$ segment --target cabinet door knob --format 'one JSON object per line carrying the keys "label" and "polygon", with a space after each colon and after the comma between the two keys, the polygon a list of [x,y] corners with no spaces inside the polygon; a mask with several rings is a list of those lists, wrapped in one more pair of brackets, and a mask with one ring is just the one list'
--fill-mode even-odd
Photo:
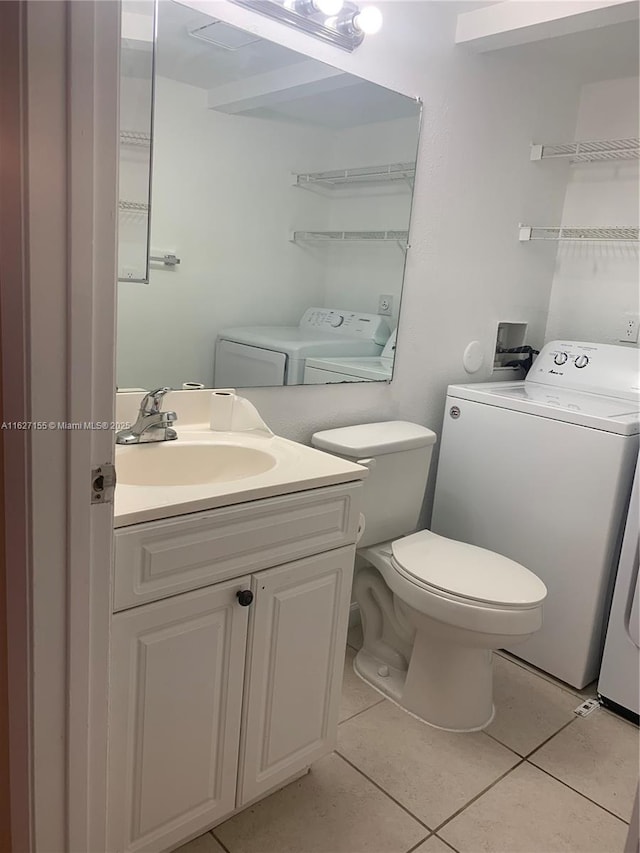
{"label": "cabinet door knob", "polygon": [[253,602],[254,596],[253,592],[250,590],[241,590],[237,591],[236,595],[241,606],[249,606]]}

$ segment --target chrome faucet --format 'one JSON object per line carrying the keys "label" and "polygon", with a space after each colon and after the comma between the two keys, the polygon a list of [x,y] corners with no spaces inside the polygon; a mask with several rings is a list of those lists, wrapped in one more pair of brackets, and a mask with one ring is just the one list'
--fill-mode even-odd
{"label": "chrome faucet", "polygon": [[116,444],[128,444],[166,441],[178,439],[177,432],[168,425],[177,421],[177,414],[172,411],[161,411],[163,397],[172,389],[168,387],[163,387],[150,392],[144,396],[141,402],[136,422],[129,428],[121,430],[116,434]]}

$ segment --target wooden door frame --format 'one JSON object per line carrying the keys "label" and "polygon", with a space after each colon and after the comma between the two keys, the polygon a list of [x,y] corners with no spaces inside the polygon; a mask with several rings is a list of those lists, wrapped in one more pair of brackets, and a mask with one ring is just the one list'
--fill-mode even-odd
{"label": "wooden door frame", "polygon": [[69,27],[69,148],[74,153],[70,161],[69,232],[69,347],[67,380],[70,421],[109,425],[109,429],[69,432],[69,562],[68,635],[73,641],[69,644],[68,789],[68,847],[70,853],[106,850],[108,658],[112,589],[113,504],[90,505],[91,468],[114,462],[115,376],[116,323],[120,49],[120,3],[101,0],[68,1]]}
{"label": "wooden door frame", "polygon": [[57,0],[41,3],[2,2],[2,27],[3,68],[12,72],[2,92],[3,117],[12,119],[3,144],[2,202],[0,206],[0,245],[3,249],[0,276],[0,313],[2,325],[3,408],[5,420],[54,423],[55,429],[4,430],[6,494],[7,556],[9,716],[13,846],[18,851],[104,851],[106,752],[107,658],[111,577],[112,505],[90,505],[90,471],[97,465],[114,460],[112,430],[59,429],[57,423],[114,421],[119,3]]}

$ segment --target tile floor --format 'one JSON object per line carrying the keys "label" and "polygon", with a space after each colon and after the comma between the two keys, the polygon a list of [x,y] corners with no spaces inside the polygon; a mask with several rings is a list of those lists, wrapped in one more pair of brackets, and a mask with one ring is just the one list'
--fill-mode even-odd
{"label": "tile floor", "polygon": [[573,715],[582,698],[595,690],[574,691],[505,654],[495,656],[496,719],[485,732],[461,735],[442,732],[420,723],[372,690],[353,673],[352,662],[361,640],[356,629],[350,632],[347,650],[338,749],[314,765],[309,774],[186,845],[174,853],[452,853],[565,853],[618,853],[623,849],[638,775],[639,737],[638,728],[601,708],[584,719]]}

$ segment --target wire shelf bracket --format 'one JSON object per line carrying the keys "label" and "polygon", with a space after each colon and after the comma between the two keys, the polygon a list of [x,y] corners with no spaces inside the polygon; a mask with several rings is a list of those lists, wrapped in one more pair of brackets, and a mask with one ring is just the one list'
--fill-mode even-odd
{"label": "wire shelf bracket", "polygon": [[639,227],[587,227],[565,226],[535,226],[519,224],[519,242],[526,242],[534,240],[561,241],[587,242],[594,241],[620,241],[638,243],[640,232]]}
{"label": "wire shelf bracket", "polygon": [[305,188],[320,187],[327,189],[332,189],[342,186],[398,182],[404,182],[413,188],[416,166],[415,162],[405,162],[368,167],[364,167],[308,173],[294,174],[294,186]]}
{"label": "wire shelf bracket", "polygon": [[122,145],[126,145],[138,147],[149,147],[151,144],[151,134],[132,130],[121,130],[119,136],[121,146]]}
{"label": "wire shelf bracket", "polygon": [[409,249],[408,238],[408,231],[402,230],[387,230],[383,231],[294,231],[290,237],[290,241],[298,244],[337,245],[351,243],[369,244],[396,243],[404,250]]}
{"label": "wire shelf bracket", "polygon": [[532,144],[530,155],[532,161],[559,159],[568,159],[573,164],[589,162],[624,160],[632,160],[640,158],[640,138],[628,138],[624,139],[590,141],[579,141],[570,143],[550,144]]}
{"label": "wire shelf bracket", "polygon": [[148,214],[149,210],[149,203],[137,202],[124,200],[120,200],[118,204],[119,210],[123,212],[128,212]]}

